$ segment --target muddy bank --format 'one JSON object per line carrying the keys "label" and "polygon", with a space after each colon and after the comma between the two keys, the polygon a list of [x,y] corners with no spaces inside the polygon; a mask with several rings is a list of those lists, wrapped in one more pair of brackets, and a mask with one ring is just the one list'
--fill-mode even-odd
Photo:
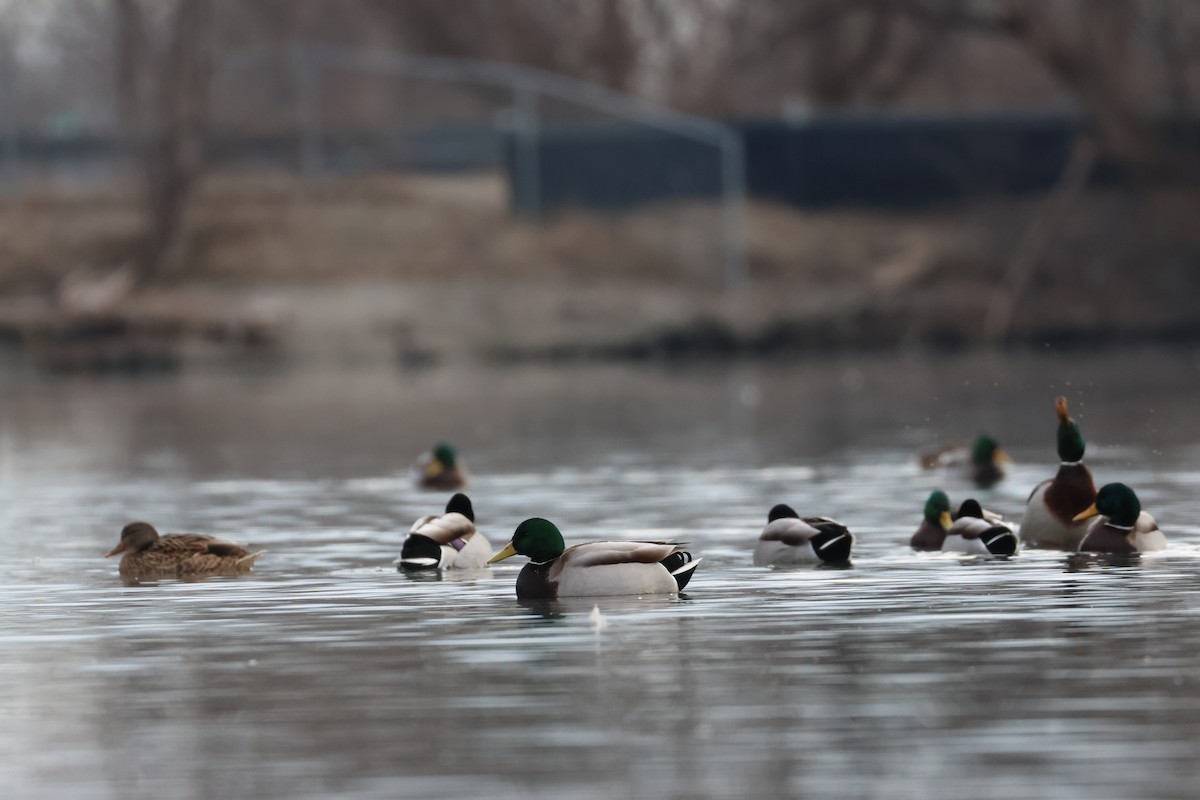
{"label": "muddy bank", "polygon": [[[1132,193],[1094,192],[1058,208],[1050,226],[1043,198],[1007,198],[908,213],[844,209],[810,213],[757,201],[747,207],[747,284],[731,288],[722,284],[719,210],[691,205],[654,208],[614,217],[567,213],[538,225],[511,218],[495,175],[445,177],[376,176],[302,184],[287,178],[210,178],[188,214],[186,260],[148,289],[111,298],[80,318],[62,317],[62,284],[83,265],[101,277],[127,265],[139,224],[132,194],[112,187],[69,195],[29,191],[21,200],[0,203],[0,340],[26,351],[67,339],[78,353],[53,360],[122,364],[124,346],[132,363],[188,364],[191,342],[204,342],[206,357],[238,357],[249,341],[270,340],[269,357],[297,361],[389,360],[412,366],[467,360],[622,360],[771,357],[856,349],[1084,346],[1199,340],[1200,317],[1193,299],[1200,291],[1200,196],[1176,188]],[[88,330],[104,334],[89,344]]]}

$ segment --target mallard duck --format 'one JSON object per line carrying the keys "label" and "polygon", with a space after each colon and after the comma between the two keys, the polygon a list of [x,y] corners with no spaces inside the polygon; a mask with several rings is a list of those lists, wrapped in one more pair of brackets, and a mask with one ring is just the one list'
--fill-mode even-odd
{"label": "mallard duck", "polygon": [[519,573],[516,584],[516,596],[522,599],[552,599],[556,597],[675,593],[684,590],[700,561],[672,542],[608,541],[581,544],[564,549],[564,540],[558,528],[547,519],[533,518],[524,521],[516,529],[511,541],[487,562],[492,564],[516,555],[525,555],[531,559]]}
{"label": "mallard duck", "polygon": [[937,551],[941,550],[946,537],[946,533],[953,523],[950,508],[950,502],[948,496],[943,492],[938,490],[931,493],[924,506],[923,519],[910,541],[910,545],[914,550],[929,551]]}
{"label": "mallard duck", "polygon": [[967,499],[961,504],[952,524],[946,532],[945,540],[941,549],[945,551],[955,551],[981,555],[1012,555],[1017,551],[1019,542],[1011,527],[1007,525],[999,515],[984,510],[976,499]]}
{"label": "mallard duck", "polygon": [[455,448],[448,443],[440,442],[431,451],[420,457],[413,468],[419,488],[437,491],[453,490],[465,487],[467,483],[466,469],[459,461]]}
{"label": "mallard duck", "polygon": [[151,580],[167,577],[235,576],[249,572],[256,558],[266,551],[250,552],[241,546],[212,536],[197,534],[174,534],[160,535],[152,525],[144,522],[135,522],[127,525],[122,530],[119,544],[104,555],[108,557],[124,553],[119,566],[119,574],[126,580]]}
{"label": "mallard duck", "polygon": [[768,523],[760,536],[754,552],[753,563],[757,566],[786,566],[823,563],[844,563],[849,559],[854,537],[844,525],[827,517],[812,517],[800,518],[792,508],[784,504],[778,504],[771,509],[768,515]]}
{"label": "mallard duck", "polygon": [[979,503],[973,499],[962,502],[957,518],[952,516],[949,498],[944,492],[938,490],[931,493],[924,506],[923,519],[910,541],[913,550],[955,552],[982,555],[1010,555],[1016,551],[1017,542],[1011,528],[996,519],[987,518]]}
{"label": "mallard duck", "polygon": [[958,445],[924,451],[919,456],[921,466],[926,469],[942,469],[952,472],[958,472],[982,489],[990,487],[1005,477],[1005,465],[1011,463],[1011,459],[994,438],[986,434],[980,434],[969,447]]}
{"label": "mallard duck", "polygon": [[1054,401],[1058,419],[1057,450],[1061,463],[1055,478],[1041,482],[1030,494],[1020,529],[1020,537],[1025,543],[1037,547],[1070,550],[1076,550],[1087,531],[1088,523],[1074,519],[1078,514],[1088,508],[1096,499],[1096,490],[1090,471],[1082,462],[1085,450],[1085,442],[1078,425],[1070,416],[1067,399],[1061,396]]}
{"label": "mallard duck", "polygon": [[484,535],[476,529],[474,510],[470,500],[464,493],[455,493],[448,502],[443,515],[426,515],[415,521],[404,541],[400,558],[395,562],[399,567],[409,570],[448,568],[473,569],[486,567],[492,552],[490,544]]}
{"label": "mallard duck", "polygon": [[1131,488],[1121,483],[1110,483],[1100,489],[1093,504],[1075,516],[1074,521],[1083,522],[1099,515],[1104,515],[1092,521],[1079,547],[1079,552],[1088,552],[1122,554],[1163,550],[1167,547],[1165,536],[1158,528],[1152,516],[1142,511],[1139,499]]}

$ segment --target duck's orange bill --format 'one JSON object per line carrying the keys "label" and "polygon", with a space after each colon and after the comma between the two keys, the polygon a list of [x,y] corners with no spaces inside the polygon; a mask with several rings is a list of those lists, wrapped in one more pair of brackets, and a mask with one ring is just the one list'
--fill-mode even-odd
{"label": "duck's orange bill", "polygon": [[116,555],[125,551],[125,547],[123,541],[114,548],[105,554],[106,558],[111,556]]}
{"label": "duck's orange bill", "polygon": [[994,454],[993,459],[995,462],[1009,464],[1013,463],[1012,458],[1002,448],[997,448]]}
{"label": "duck's orange bill", "polygon": [[1094,503],[1088,507],[1088,508],[1076,515],[1073,519],[1073,521],[1081,521],[1098,515],[1099,512]]}

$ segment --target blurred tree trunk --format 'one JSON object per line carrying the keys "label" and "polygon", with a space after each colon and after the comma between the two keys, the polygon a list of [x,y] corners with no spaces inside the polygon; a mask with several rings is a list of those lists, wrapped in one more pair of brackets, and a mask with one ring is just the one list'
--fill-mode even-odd
{"label": "blurred tree trunk", "polygon": [[[212,15],[211,0],[177,0],[165,14],[165,41],[158,58],[153,57],[146,21],[146,8],[140,0],[113,0],[112,7],[116,20],[116,49],[117,109],[125,135],[135,144],[144,186],[145,225],[135,261],[138,283],[143,285],[180,272],[186,263],[184,224],[188,202],[200,178],[204,157],[204,138],[211,73],[211,49]],[[147,91],[145,79],[156,73],[158,79]]]}
{"label": "blurred tree trunk", "polygon": [[116,97],[117,103],[116,112],[122,135],[130,146],[136,147],[139,140],[144,134],[143,125],[142,77],[145,64],[145,41],[144,20],[138,0],[111,0],[115,20]]}

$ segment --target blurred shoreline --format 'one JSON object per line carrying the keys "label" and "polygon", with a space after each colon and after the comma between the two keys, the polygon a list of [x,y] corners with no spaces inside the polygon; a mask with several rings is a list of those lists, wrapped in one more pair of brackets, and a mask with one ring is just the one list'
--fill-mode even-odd
{"label": "blurred shoreline", "polygon": [[[125,262],[140,233],[136,192],[111,186],[65,193],[31,190],[0,205],[0,239],[6,244],[0,277],[0,340],[63,370],[123,363],[112,351],[124,337],[163,352],[162,367],[188,363],[198,341],[205,353],[259,351],[297,360],[394,360],[412,367],[445,362],[706,359],[805,355],[837,350],[958,349],[1055,345],[1091,346],[1200,341],[1200,324],[1190,300],[1200,288],[1200,234],[1191,223],[1198,199],[1180,190],[1088,192],[1053,232],[1016,297],[1005,293],[1018,255],[1044,211],[1042,198],[996,198],[903,212],[846,208],[812,212],[757,201],[748,205],[747,285],[723,288],[719,209],[699,203],[658,206],[618,215],[568,212],[539,224],[511,217],[501,176],[482,174],[336,177],[308,183],[282,176],[211,176],[199,192],[185,222],[186,257],[161,282],[74,307],[63,287],[86,274],[100,287]],[[988,330],[996,302],[1012,301],[1011,321],[1002,331]],[[95,348],[107,335],[109,350]]]}

